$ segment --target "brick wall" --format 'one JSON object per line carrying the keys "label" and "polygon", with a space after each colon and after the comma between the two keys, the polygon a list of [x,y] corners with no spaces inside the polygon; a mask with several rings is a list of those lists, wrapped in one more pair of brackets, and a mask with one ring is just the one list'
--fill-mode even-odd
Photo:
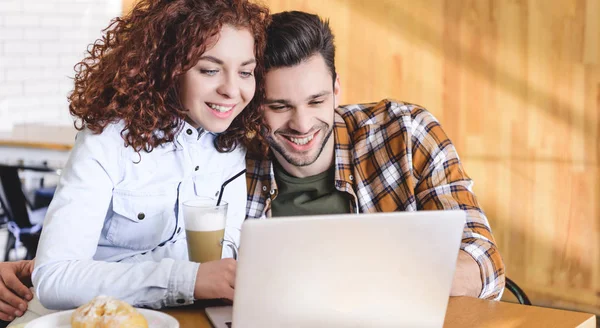
{"label": "brick wall", "polygon": [[82,59],[87,46],[101,36],[101,30],[107,26],[113,17],[120,15],[122,6],[122,0],[0,0],[0,131],[10,130],[14,124],[27,122],[66,125],[72,125],[72,120],[68,112],[67,94],[72,90],[73,83],[71,79],[74,74],[73,66]]}

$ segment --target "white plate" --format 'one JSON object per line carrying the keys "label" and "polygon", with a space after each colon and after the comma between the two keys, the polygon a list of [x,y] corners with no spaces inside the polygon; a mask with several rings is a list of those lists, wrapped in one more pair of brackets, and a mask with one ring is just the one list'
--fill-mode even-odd
{"label": "white plate", "polygon": [[[74,310],[69,310],[50,314],[36,319],[25,325],[25,328],[70,328],[71,326],[70,321],[71,315]],[[150,328],[179,328],[179,323],[175,318],[167,314],[157,311],[145,309],[136,309],[147,319]]]}

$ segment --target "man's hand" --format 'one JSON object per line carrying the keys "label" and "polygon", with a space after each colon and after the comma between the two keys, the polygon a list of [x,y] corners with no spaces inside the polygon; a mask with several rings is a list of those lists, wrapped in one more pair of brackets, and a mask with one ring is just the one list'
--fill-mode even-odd
{"label": "man's hand", "polygon": [[194,295],[195,299],[225,299],[233,301],[236,270],[236,266],[237,264],[235,260],[228,258],[215,261],[213,261],[200,264],[197,274]]}
{"label": "man's hand", "polygon": [[23,315],[27,309],[27,302],[34,298],[28,287],[31,286],[31,277],[34,265],[33,259],[28,261],[8,262],[0,263],[0,319],[6,321],[12,321],[15,317],[19,317]]}
{"label": "man's hand", "polygon": [[478,297],[482,290],[483,285],[482,283],[480,269],[477,263],[469,254],[460,249],[455,272],[450,294],[450,296],[463,296]]}

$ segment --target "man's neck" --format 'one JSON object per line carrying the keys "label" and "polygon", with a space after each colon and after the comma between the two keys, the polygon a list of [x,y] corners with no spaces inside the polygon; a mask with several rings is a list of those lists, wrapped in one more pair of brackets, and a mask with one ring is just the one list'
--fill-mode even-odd
{"label": "man's neck", "polygon": [[287,173],[293,176],[298,178],[302,178],[316,175],[322,173],[326,171],[333,165],[334,161],[334,140],[333,135],[327,142],[321,153],[315,162],[309,165],[305,166],[297,166],[293,165],[288,162],[278,153],[274,151],[275,159]]}

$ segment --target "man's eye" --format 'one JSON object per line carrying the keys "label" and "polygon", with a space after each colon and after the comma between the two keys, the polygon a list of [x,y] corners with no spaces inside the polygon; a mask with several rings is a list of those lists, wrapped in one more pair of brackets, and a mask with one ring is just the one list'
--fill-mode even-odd
{"label": "man's eye", "polygon": [[324,101],[322,100],[320,101],[313,101],[308,104],[312,105],[318,105],[323,103]]}
{"label": "man's eye", "polygon": [[240,75],[244,78],[248,78],[253,76],[253,72],[240,72]]}
{"label": "man's eye", "polygon": [[281,110],[286,108],[286,106],[269,106],[270,109],[275,110]]}

